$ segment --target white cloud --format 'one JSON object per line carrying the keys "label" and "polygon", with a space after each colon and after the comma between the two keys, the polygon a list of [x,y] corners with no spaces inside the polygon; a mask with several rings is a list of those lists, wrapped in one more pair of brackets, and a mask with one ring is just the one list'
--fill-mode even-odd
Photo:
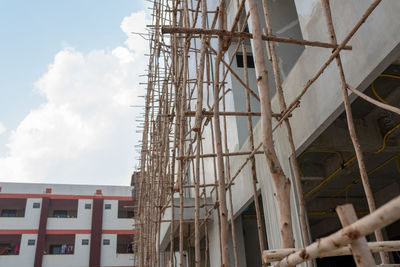
{"label": "white cloud", "polygon": [[[135,110],[128,106],[142,102],[137,95],[143,95],[143,89],[139,85],[139,76],[146,67],[145,62],[146,42],[138,36],[132,36],[131,32],[144,32],[147,23],[145,12],[141,11],[124,18],[120,28],[128,35],[124,46],[117,47],[111,51],[94,51],[84,54],[72,48],[65,48],[57,53],[47,72],[35,83],[36,90],[45,97],[46,102],[28,114],[12,132],[7,144],[7,154],[0,158],[0,180],[14,182],[84,183],[113,184],[129,184],[130,175],[135,165],[134,145],[137,141],[135,117]],[[0,123],[0,134],[2,129]]]}
{"label": "white cloud", "polygon": [[0,122],[0,135],[4,133],[6,131],[6,127]]}

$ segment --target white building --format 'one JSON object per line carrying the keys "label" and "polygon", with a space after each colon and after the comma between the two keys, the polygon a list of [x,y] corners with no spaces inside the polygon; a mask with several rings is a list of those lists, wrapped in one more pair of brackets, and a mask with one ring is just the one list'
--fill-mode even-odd
{"label": "white building", "polygon": [[0,183],[0,266],[37,267],[52,267],[56,266],[75,267],[82,266],[99,267],[134,266],[131,242],[134,234],[133,226],[133,205],[131,187],[127,186],[42,184]]}

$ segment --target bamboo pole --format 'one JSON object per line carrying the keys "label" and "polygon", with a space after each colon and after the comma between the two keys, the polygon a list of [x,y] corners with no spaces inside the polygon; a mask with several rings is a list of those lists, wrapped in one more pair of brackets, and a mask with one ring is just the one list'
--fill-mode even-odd
{"label": "bamboo pole", "polygon": [[324,238],[322,238],[315,242],[305,248],[288,255],[278,263],[273,266],[278,267],[283,267],[294,266],[303,262],[309,259],[313,259],[319,257],[324,253],[337,249],[349,244],[354,240],[360,237],[367,235],[392,223],[400,219],[400,197],[397,197],[390,201],[373,212],[367,215],[348,226]]}
{"label": "bamboo pole", "polygon": [[[197,91],[197,97],[196,110],[195,125],[193,129],[197,134],[196,152],[195,181],[194,180],[195,186],[195,266],[200,267],[201,254],[200,247],[200,230],[199,224],[200,202],[199,196],[200,192],[199,190],[200,176],[200,166],[201,140],[202,142],[201,133],[202,116],[203,96],[203,90],[204,68],[206,49],[206,38],[203,34],[201,38],[200,63],[198,68],[197,77],[198,82]],[[206,2],[207,1],[203,0],[201,4],[202,8],[202,28],[205,29],[206,27],[206,21],[207,11]]]}
{"label": "bamboo pole", "polygon": [[351,91],[358,96],[362,98],[368,102],[377,106],[383,109],[396,113],[400,115],[400,109],[396,107],[383,103],[372,98],[358,90],[347,84],[347,88]]}
{"label": "bamboo pole", "polygon": [[[252,180],[253,198],[254,203],[256,212],[257,228],[260,253],[262,255],[265,248],[264,243],[264,237],[262,225],[262,220],[261,216],[259,200],[258,196],[257,185],[258,182],[256,170],[256,163],[254,155],[250,159]],[[243,67],[244,80],[248,89],[249,81],[247,63],[247,51],[245,43],[243,39],[240,42],[242,50],[243,56],[243,63],[244,69]],[[252,118],[251,116],[247,116],[247,122],[249,134],[249,141],[250,149],[254,151],[254,138]],[[246,89],[246,109],[248,113],[251,113],[251,109],[250,94],[249,90]],[[229,191],[231,188],[229,185]],[[242,23],[245,25],[245,22]]]}
{"label": "bamboo pole", "polygon": [[[231,156],[237,156],[250,155],[261,154],[265,153],[262,151],[258,151],[258,150],[256,151],[250,151],[234,152],[224,153],[220,154],[224,157]],[[207,158],[214,157],[218,157],[218,154],[216,153],[210,153],[208,154],[202,154],[201,153],[200,158]],[[196,157],[193,155],[187,155],[179,157],[175,158],[178,160],[186,160],[193,159]]]}
{"label": "bamboo pole", "polygon": [[[225,30],[215,29],[188,28],[180,27],[175,27],[163,26],[161,30],[163,34],[180,33],[189,34],[201,34],[214,35],[218,37],[218,38],[222,37],[237,38],[254,39],[254,34],[243,32],[233,32]],[[292,44],[309,46],[327,48],[339,48],[331,44],[317,41],[298,40],[291,38],[281,37],[266,35],[261,34],[261,39],[265,41],[272,41]],[[343,49],[347,50],[351,50],[353,48],[350,46],[344,46]]]}
{"label": "bamboo pole", "polygon": [[[350,245],[352,252],[353,257],[355,262],[358,267],[367,267],[375,265],[375,261],[368,247],[367,242],[365,237],[360,237],[360,238],[353,240]],[[355,210],[351,204],[347,204],[336,207],[336,211],[343,227],[347,226],[357,221],[357,216]]]}
{"label": "bamboo pole", "polygon": [[[217,169],[219,185],[218,189],[219,189],[220,223],[221,228],[220,231],[220,240],[222,252],[221,254],[222,258],[222,266],[226,267],[230,266],[229,254],[228,239],[229,227],[228,225],[226,199],[225,176],[224,165],[222,153],[222,142],[220,125],[219,110],[219,96],[220,86],[218,82],[220,78],[220,64],[223,54],[224,40],[221,36],[218,39],[218,52],[215,61],[215,68],[214,81],[215,81],[213,94],[214,102],[214,117],[216,146],[217,158]],[[220,0],[218,17],[218,21],[219,29],[222,30],[226,28],[225,4],[225,0]]]}
{"label": "bamboo pole", "polygon": [[[184,156],[185,136],[185,119],[184,114],[186,107],[186,94],[187,86],[186,82],[188,77],[188,52],[190,44],[187,37],[184,42],[184,53],[182,59],[183,63],[182,68],[182,76],[183,80],[180,89],[181,93],[180,95],[181,99],[180,108],[180,118],[179,116],[180,124],[179,147],[179,156]],[[183,256],[184,240],[184,210],[183,206],[184,204],[184,191],[183,187],[184,163],[183,161],[178,161],[178,177],[179,199],[179,263],[180,267],[183,267],[184,255]],[[188,10],[187,12],[188,5],[187,0],[184,0],[183,3],[184,7],[184,11],[183,18],[185,26],[188,27],[189,25]]]}
{"label": "bamboo pole", "polygon": [[270,97],[270,93],[268,85],[268,73],[266,67],[264,58],[263,45],[261,35],[261,29],[256,0],[249,0],[249,5],[251,17],[253,34],[254,56],[257,75],[257,83],[259,91],[261,108],[262,140],[266,161],[276,188],[276,196],[279,213],[281,244],[282,248],[287,248],[294,247],[294,241],[292,227],[292,222],[290,208],[290,181],[285,175],[282,169],[274,147],[272,129],[272,115]]}
{"label": "bamboo pole", "polygon": [[[234,212],[232,200],[232,191],[230,186],[229,188],[227,188],[228,192],[229,206],[230,211],[229,213],[229,217],[231,224],[232,245],[233,247],[234,261],[235,267],[238,267],[239,261],[237,250],[237,242],[235,229],[234,215],[233,217]],[[224,130],[224,145],[225,153],[229,154],[228,142],[226,141],[228,140],[227,127],[226,116],[223,116]],[[229,183],[230,179],[230,160],[229,156],[225,158],[226,166],[226,179]],[[223,104],[223,112],[226,109],[225,96],[222,100]],[[223,91],[225,91],[225,87],[223,87]]]}
{"label": "bamboo pole", "polygon": [[[287,256],[294,253],[301,251],[303,249],[297,248],[288,248],[290,249],[285,249],[265,250],[263,253],[263,263],[269,263],[273,262],[280,261]],[[389,252],[400,251],[400,241],[384,241],[380,242],[369,242],[367,243],[369,250],[373,253],[378,253],[382,251]],[[319,258],[331,257],[338,256],[352,255],[352,250],[349,244],[340,248],[335,248],[331,250],[325,252],[321,252],[318,257]]]}
{"label": "bamboo pole", "polygon": [[[358,165],[360,172],[361,179],[366,196],[370,212],[373,212],[376,208],[376,206],[371,187],[370,186],[365,164],[363,153],[360,146],[356,131],[352,114],[350,101],[348,97],[347,84],[341,60],[340,53],[336,57],[336,62],[339,73],[344,104],[346,113],[347,123],[351,140],[356,154]],[[329,0],[321,0],[322,5],[331,43],[333,44],[337,44],[336,33],[335,35],[330,7]],[[387,254],[382,252],[380,255],[383,264],[388,264],[390,260]],[[383,237],[382,232],[378,229],[375,234],[377,241],[384,241]]]}
{"label": "bamboo pole", "polygon": [[[285,120],[285,125],[287,130],[288,140],[290,148],[290,161],[292,169],[295,182],[295,186],[299,203],[299,214],[300,224],[304,245],[305,246],[310,244],[309,232],[307,223],[305,202],[304,200],[302,186],[300,177],[299,173],[299,169],[296,157],[296,151],[294,143],[292,130],[288,117]],[[282,113],[287,109],[286,103],[282,87],[281,77],[279,68],[275,42],[272,41],[267,44],[269,48],[272,64],[277,92],[279,101],[280,109]],[[267,4],[266,0],[262,0],[263,8],[267,31],[270,36],[272,33],[272,29],[269,17],[269,13]],[[314,265],[312,261],[309,261],[309,265],[312,267]]]}

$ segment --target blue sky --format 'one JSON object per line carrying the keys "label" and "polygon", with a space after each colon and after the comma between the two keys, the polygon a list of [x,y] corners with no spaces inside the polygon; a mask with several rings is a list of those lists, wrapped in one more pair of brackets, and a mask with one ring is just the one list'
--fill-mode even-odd
{"label": "blue sky", "polygon": [[[0,168],[2,158],[8,157],[8,161],[15,153],[15,143],[21,142],[21,131],[17,127],[24,128],[26,132],[32,131],[32,126],[29,130],[23,123],[29,116],[40,110],[41,106],[52,104],[51,93],[51,88],[57,88],[58,99],[71,90],[61,87],[74,75],[75,79],[79,79],[76,73],[61,71],[68,63],[71,58],[77,59],[76,55],[81,55],[83,59],[81,66],[84,71],[91,72],[100,73],[91,62],[97,60],[95,56],[90,56],[96,51],[103,51],[97,58],[99,66],[110,64],[107,57],[114,56],[114,61],[117,57],[121,62],[131,55],[135,55],[135,45],[129,45],[129,27],[135,30],[135,21],[139,17],[131,17],[126,23],[126,33],[121,29],[123,20],[135,12],[146,11],[144,2],[135,0],[70,0],[66,1],[46,0],[13,0],[11,1],[0,1],[0,111],[0,122],[6,129],[0,137]],[[49,74],[51,65],[58,66],[60,71],[64,76],[54,83],[38,86],[37,82]],[[83,92],[97,80],[93,78],[83,85],[72,84],[73,90]],[[15,180],[9,173],[3,175],[0,171],[0,180]],[[69,101],[76,101],[66,97],[63,102],[56,102],[60,105],[67,105]],[[129,70],[126,64],[116,66],[120,71]],[[114,72],[115,68],[109,70],[102,68],[102,73]],[[38,126],[38,131],[43,133],[45,129]],[[79,116],[77,109],[70,112]],[[35,139],[31,135],[26,142],[30,139],[35,143]],[[27,167],[20,164],[16,168],[23,168]],[[57,64],[56,56],[60,53],[59,60]],[[133,87],[136,81],[130,81]],[[43,119],[45,111],[41,110]],[[80,110],[88,111],[89,107]],[[133,76],[140,74],[132,72]],[[120,94],[135,88],[130,88]],[[42,147],[39,141],[37,146]],[[146,23],[142,22],[141,28]],[[27,180],[21,178],[16,180]]]}
{"label": "blue sky", "polygon": [[[55,54],[65,46],[71,46],[85,53],[95,49],[110,49],[123,43],[126,38],[125,34],[118,28],[123,18],[133,12],[144,8],[140,1],[130,0],[120,0],[116,1],[104,0],[70,0],[66,1],[48,0],[13,0],[0,2],[0,34],[1,38],[0,47],[0,88],[1,92],[0,103],[0,121],[9,129],[15,128],[31,109],[37,106],[45,100],[34,89],[34,83],[46,70],[48,65],[53,59]],[[0,151],[4,151],[4,144],[6,136],[5,134],[0,141],[2,145]]]}

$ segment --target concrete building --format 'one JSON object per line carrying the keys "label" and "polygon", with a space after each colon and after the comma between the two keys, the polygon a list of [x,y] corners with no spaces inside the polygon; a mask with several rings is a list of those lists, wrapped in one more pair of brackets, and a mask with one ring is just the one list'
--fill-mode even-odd
{"label": "concrete building", "polygon": [[53,267],[58,266],[73,267],[94,266],[101,267],[133,266],[132,242],[133,238],[133,214],[131,186],[78,185],[48,184],[0,183],[0,266],[5,267],[11,266],[26,267]]}
{"label": "concrete building", "polygon": [[[329,235],[342,227],[334,209],[338,204],[353,203],[359,217],[368,213],[368,206],[359,176],[359,172],[347,126],[337,67],[333,62],[301,98],[300,107],[295,110],[290,118],[297,158],[301,174],[301,184],[306,204],[308,229],[311,241]],[[400,1],[388,1],[381,2],[349,42],[352,47],[352,51],[341,51],[341,58],[347,81],[349,85],[380,101],[399,107],[400,101]],[[351,105],[357,132],[363,151],[372,191],[378,207],[400,194],[400,153],[400,117],[396,114],[387,112],[351,94]],[[320,0],[267,0],[271,13],[271,22],[275,35],[315,41],[330,42]],[[231,187],[233,209],[229,211],[234,219],[237,251],[239,256],[238,266],[245,267],[261,266],[261,256],[258,241],[253,195],[253,188],[250,165],[248,163],[235,179]],[[332,53],[331,49],[281,43],[277,43],[280,70],[283,82],[283,89],[287,103],[291,103],[307,83],[318,71]],[[188,166],[187,187],[183,190],[184,201],[180,202],[178,193],[173,194],[174,218],[170,203],[161,214],[160,233],[159,248],[167,259],[173,239],[175,253],[179,252],[179,205],[193,207],[184,210],[184,265],[194,266],[194,245],[185,239],[193,236],[194,204],[193,178],[194,170]],[[279,219],[274,186],[264,155],[256,155],[257,188],[262,212],[265,249],[281,248]],[[294,188],[295,182],[289,159],[291,153],[287,139],[287,129],[282,125],[274,133],[274,141],[278,157],[293,186],[291,192],[291,207],[295,247],[304,247],[304,237],[300,228],[298,197]],[[338,42],[343,40],[373,1],[357,0],[331,1],[332,15]],[[207,229],[201,228],[201,240],[202,266],[208,261],[208,266],[221,266],[221,246],[218,214],[214,210],[208,218]],[[251,151],[246,116],[226,116],[227,147],[231,153]],[[246,111],[245,89],[235,76],[227,71],[225,88],[230,88],[224,97],[224,105],[227,112]],[[214,159],[204,157],[201,169],[202,184],[214,184],[216,175]],[[234,40],[224,57],[226,63],[234,56],[231,68],[243,79],[243,55],[236,56]],[[320,259],[316,261],[317,266],[355,266],[351,256]],[[204,126],[202,146],[202,154],[210,155],[215,152],[212,141],[214,134]],[[400,240],[400,222],[382,229],[385,240]],[[188,79],[196,80],[199,53],[190,51]],[[239,1],[227,1],[228,30],[235,19]],[[248,155],[230,156],[230,175],[235,174]],[[269,84],[272,89],[272,110],[278,113],[280,109],[273,78],[269,78]],[[219,1],[208,1],[208,27],[212,23]],[[254,142],[257,146],[261,141],[261,126],[257,118],[253,117],[254,129]],[[249,87],[257,91],[256,72],[253,64],[249,64]],[[246,41],[248,62],[253,60],[254,44],[250,38]],[[215,189],[207,190],[207,202],[216,203]],[[208,110],[212,105],[212,97],[205,92],[203,97],[208,101],[204,108]],[[231,266],[235,266],[232,239],[230,234],[230,248]],[[190,46],[199,49],[201,42],[199,38],[192,38]],[[196,145],[187,141],[191,136],[188,130],[185,142],[188,151]],[[389,255],[392,263],[400,263],[399,255],[394,253]],[[251,108],[254,112],[260,111],[259,103],[252,99]],[[217,51],[217,38],[212,38],[209,43]],[[263,18],[262,1],[258,1],[260,18]],[[189,118],[186,125],[189,130],[194,124],[194,120]],[[197,100],[191,100],[187,106],[194,108]],[[268,73],[273,73],[271,63],[267,61]],[[247,0],[243,17],[249,10]],[[193,27],[202,28],[199,20]],[[210,52],[209,57],[213,60],[216,56]],[[265,28],[265,21],[261,19],[260,24]],[[164,260],[166,267],[171,260]],[[250,21],[247,28],[252,32]],[[371,234],[367,239],[375,240]],[[203,219],[207,214],[200,213]],[[190,10],[197,10],[193,5]]]}

